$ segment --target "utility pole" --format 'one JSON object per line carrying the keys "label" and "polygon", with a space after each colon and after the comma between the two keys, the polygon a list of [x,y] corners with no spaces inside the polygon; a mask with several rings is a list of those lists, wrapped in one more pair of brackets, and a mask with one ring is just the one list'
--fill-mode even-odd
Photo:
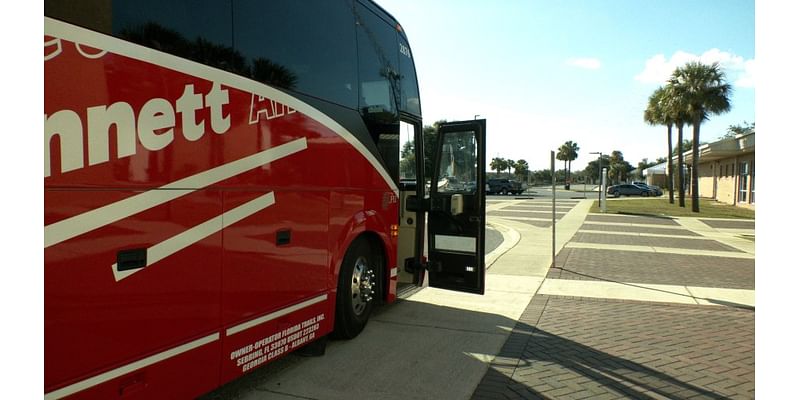
{"label": "utility pole", "polygon": [[556,190],[555,167],[555,151],[551,151],[551,163],[552,185],[552,239],[551,268],[555,268],[556,252]]}

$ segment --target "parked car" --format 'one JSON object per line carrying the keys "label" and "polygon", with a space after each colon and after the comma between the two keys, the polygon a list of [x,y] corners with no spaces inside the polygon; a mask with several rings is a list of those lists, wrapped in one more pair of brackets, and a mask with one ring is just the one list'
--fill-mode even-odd
{"label": "parked car", "polygon": [[617,185],[609,186],[607,190],[607,194],[615,197],[619,197],[622,195],[630,196],[633,195],[648,196],[655,195],[654,191],[648,188],[645,188],[631,184],[621,184]]}
{"label": "parked car", "polygon": [[499,193],[505,195],[509,193],[517,195],[523,193],[524,189],[521,183],[517,181],[505,178],[493,178],[488,180],[488,187],[487,194],[495,194]]}
{"label": "parked car", "polygon": [[652,185],[648,185],[642,182],[633,182],[632,184],[638,187],[645,188],[651,190],[651,195],[655,196],[659,196],[663,195],[663,192],[661,188],[657,186]]}

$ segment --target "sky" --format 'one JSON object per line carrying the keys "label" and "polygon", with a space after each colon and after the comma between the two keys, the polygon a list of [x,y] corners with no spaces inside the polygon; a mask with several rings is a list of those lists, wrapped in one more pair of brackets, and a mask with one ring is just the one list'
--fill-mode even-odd
{"label": "sky", "polygon": [[[712,142],[724,134],[730,125],[755,122],[755,0],[680,0],[658,1],[626,0],[510,0],[498,1],[444,0],[430,1],[376,0],[399,21],[408,36],[417,68],[424,124],[428,125],[443,119],[451,121],[478,118],[487,119],[487,159],[497,157],[527,160],[531,170],[550,169],[550,152],[570,140],[580,145],[579,156],[572,164],[572,170],[579,170],[598,157],[589,153],[619,150],[634,167],[644,157],[652,161],[667,154],[666,126],[650,127],[642,119],[649,95],[667,80],[674,68],[694,59],[709,63],[719,60],[733,89],[731,112],[711,118],[701,125],[701,142]],[[683,132],[686,139],[691,139],[691,127]]]}

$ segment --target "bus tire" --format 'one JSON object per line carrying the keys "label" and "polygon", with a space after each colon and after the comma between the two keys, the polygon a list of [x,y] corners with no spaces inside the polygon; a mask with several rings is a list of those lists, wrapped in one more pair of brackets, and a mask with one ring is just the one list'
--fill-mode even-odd
{"label": "bus tire", "polygon": [[339,275],[336,298],[336,310],[333,337],[341,339],[353,339],[364,329],[378,296],[378,278],[379,258],[375,253],[367,239],[362,236],[353,241],[346,253],[341,266]]}

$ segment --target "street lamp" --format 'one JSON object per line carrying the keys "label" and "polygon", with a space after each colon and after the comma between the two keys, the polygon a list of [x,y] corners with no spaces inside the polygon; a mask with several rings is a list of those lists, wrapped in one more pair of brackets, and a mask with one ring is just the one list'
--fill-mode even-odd
{"label": "street lamp", "polygon": [[590,154],[597,154],[599,155],[598,166],[599,173],[598,190],[598,201],[600,201],[603,188],[602,187],[602,152],[590,152]]}
{"label": "street lamp", "polygon": [[477,114],[475,116],[474,114],[474,119],[477,120],[477,117],[481,116]]}

